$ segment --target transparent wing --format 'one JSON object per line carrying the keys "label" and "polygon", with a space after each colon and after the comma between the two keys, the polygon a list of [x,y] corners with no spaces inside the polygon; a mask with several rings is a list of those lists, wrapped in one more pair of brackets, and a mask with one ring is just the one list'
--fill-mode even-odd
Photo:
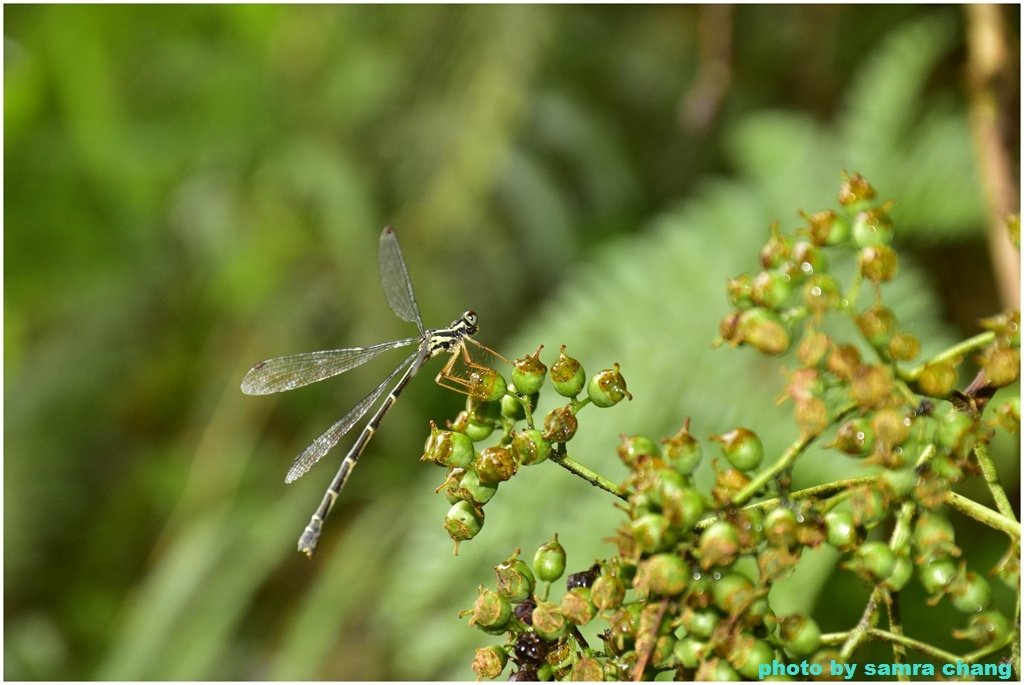
{"label": "transparent wing", "polygon": [[422,335],[424,328],[414,294],[412,285],[394,229],[388,225],[382,232],[379,243],[378,264],[383,288],[389,304],[398,317],[404,320],[415,324]]}
{"label": "transparent wing", "polygon": [[348,413],[315,440],[295,459],[286,476],[285,483],[291,483],[303,475],[329,451],[334,447],[337,443],[367,412],[377,401],[394,378],[402,371],[408,368],[417,357],[418,352],[411,355],[401,364],[370,393],[350,409]]}
{"label": "transparent wing", "polygon": [[285,391],[300,387],[329,378],[361,365],[385,351],[409,346],[420,342],[420,338],[408,338],[365,347],[361,347],[303,353],[279,357],[259,362],[248,371],[241,383],[241,390],[247,395],[262,395]]}

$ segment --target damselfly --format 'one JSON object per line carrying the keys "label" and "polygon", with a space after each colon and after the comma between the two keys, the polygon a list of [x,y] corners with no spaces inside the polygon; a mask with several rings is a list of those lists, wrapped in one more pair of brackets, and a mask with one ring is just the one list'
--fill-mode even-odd
{"label": "damselfly", "polygon": [[394,379],[401,376],[368,422],[343,460],[335,477],[298,541],[298,550],[311,557],[319,540],[321,528],[357,461],[380,424],[401,393],[427,360],[444,353],[450,354],[450,358],[435,379],[438,384],[471,395],[476,394],[479,375],[473,372],[465,378],[453,370],[461,357],[467,369],[484,369],[471,360],[466,344],[472,343],[500,360],[501,356],[478,343],[471,337],[477,332],[477,314],[468,310],[444,328],[424,329],[407,269],[393,228],[387,226],[380,236],[378,262],[383,288],[390,307],[400,318],[417,326],[421,335],[370,346],[302,353],[265,360],[254,365],[242,379],[241,390],[248,395],[262,395],[290,390],[332,377],[362,365],[385,351],[416,345],[417,349],[339,420],[309,445],[294,461],[285,478],[287,484],[301,477],[347,434],[376,403]]}

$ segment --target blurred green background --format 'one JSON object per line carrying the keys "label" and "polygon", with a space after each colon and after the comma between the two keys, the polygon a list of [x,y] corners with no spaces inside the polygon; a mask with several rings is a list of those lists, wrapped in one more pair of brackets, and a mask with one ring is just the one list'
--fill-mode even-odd
{"label": "blurred green background", "polygon": [[[592,371],[619,361],[636,400],[582,424],[573,455],[616,479],[624,476],[613,452],[620,432],[672,435],[687,415],[703,437],[741,423],[760,432],[771,452],[794,439],[790,410],[772,405],[783,380],[776,361],[709,347],[726,307],[724,280],[753,268],[771,220],[799,226],[798,210],[830,207],[843,169],[865,173],[884,197],[893,197],[903,259],[890,304],[931,353],[1000,308],[985,246],[986,210],[966,111],[964,8],[904,6],[789,7],[385,6],[6,6],[4,10],[4,676],[9,679],[468,679],[473,647],[493,642],[456,617],[514,547],[531,551],[557,529],[576,571],[613,551],[603,540],[619,520],[608,499],[550,464],[520,475],[488,505],[485,529],[455,557],[441,523],[448,505],[432,492],[443,473],[417,461],[429,421],[455,417],[462,400],[418,378],[376,437],[328,524],[314,561],[295,553],[294,542],[332,476],[343,446],[295,485],[282,484],[289,461],[399,360],[378,361],[339,380],[279,396],[246,398],[237,385],[252,362],[279,354],[376,342],[413,333],[388,310],[375,273],[377,236],[386,223],[397,227],[427,326],[442,325],[470,306],[481,314],[481,341],[515,357],[545,343],[548,364],[562,343]],[[826,631],[847,628],[861,614],[864,588],[823,586],[831,560],[824,559],[781,604],[814,609]],[[956,519],[968,555],[986,569],[1003,551],[1003,540]],[[937,623],[960,620],[938,608],[908,612],[908,629],[957,649]],[[998,443],[994,450],[1015,501],[1019,498],[1018,446]],[[805,482],[852,472],[846,464],[804,468]],[[1001,11],[1019,64],[1019,8]],[[1019,131],[1019,102],[1007,114]]]}

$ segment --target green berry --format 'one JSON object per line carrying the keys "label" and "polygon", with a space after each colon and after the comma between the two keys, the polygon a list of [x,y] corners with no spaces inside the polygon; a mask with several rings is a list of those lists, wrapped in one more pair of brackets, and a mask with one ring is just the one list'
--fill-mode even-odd
{"label": "green berry", "polygon": [[495,679],[499,676],[507,663],[507,652],[502,646],[490,646],[477,649],[472,664],[473,671],[477,674],[478,678]]}
{"label": "green berry", "polygon": [[623,581],[616,576],[603,574],[597,578],[591,588],[591,598],[596,608],[602,611],[618,609],[621,605],[625,595],[625,585]]}
{"label": "green berry", "polygon": [[544,640],[557,641],[566,633],[569,627],[569,623],[557,604],[542,601],[537,604],[532,613],[532,626],[536,634]]}
{"label": "green berry", "polygon": [[645,436],[640,435],[628,436],[623,434],[619,445],[617,451],[618,456],[627,467],[634,468],[638,465],[643,457],[655,457],[659,455],[659,451],[657,445],[651,440]]}
{"label": "green berry", "polygon": [[596,613],[596,608],[592,600],[592,589],[585,587],[573,587],[563,596],[560,604],[561,612],[569,621],[576,625],[585,625],[591,621]]}
{"label": "green berry", "polygon": [[431,421],[431,432],[425,445],[425,450],[421,460],[428,461],[449,467],[465,468],[471,464],[475,455],[472,440],[463,433],[445,430],[439,430],[435,424]]}
{"label": "green berry", "polygon": [[789,275],[777,270],[763,271],[753,278],[751,285],[751,295],[755,303],[770,309],[776,309],[785,303],[792,293],[793,286]]}
{"label": "green berry", "polygon": [[649,512],[639,516],[629,523],[632,536],[641,552],[650,553],[667,549],[675,542],[676,536],[671,532],[669,520],[663,515]]}
{"label": "green berry", "polygon": [[869,281],[876,284],[886,283],[894,278],[898,269],[898,257],[893,249],[885,245],[865,246],[861,251],[859,257],[859,267],[861,275]]}
{"label": "green berry", "polygon": [[692,436],[689,430],[690,421],[688,417],[678,433],[674,437],[662,439],[662,454],[665,461],[677,472],[685,476],[691,475],[700,464],[702,456],[702,449],[698,440]]}
{"label": "green berry", "polygon": [[511,557],[495,567],[497,578],[497,591],[511,602],[516,603],[523,602],[532,595],[535,585],[534,575],[526,562],[518,557],[519,552],[517,548]]}
{"label": "green berry", "polygon": [[956,577],[956,567],[950,559],[940,559],[920,565],[918,569],[919,578],[926,591],[933,595],[945,593]]}
{"label": "green berry", "polygon": [[685,668],[690,669],[695,669],[703,662],[703,658],[707,650],[707,643],[690,637],[686,637],[678,641],[674,646],[673,653],[679,664]]}
{"label": "green berry", "polygon": [[710,439],[720,443],[725,457],[734,467],[742,471],[751,471],[757,468],[763,460],[764,450],[761,440],[753,431],[740,427],[721,435],[712,435]]}
{"label": "green berry", "polygon": [[862,544],[857,550],[854,556],[845,566],[874,584],[878,584],[887,579],[894,569],[895,557],[891,549],[884,541],[869,541]]}
{"label": "green berry", "polygon": [[510,448],[499,446],[492,446],[483,450],[473,462],[473,468],[479,475],[480,482],[486,484],[495,484],[508,480],[514,476],[518,469],[519,464]]}
{"label": "green berry", "polygon": [[472,419],[468,419],[465,428],[465,434],[473,443],[485,441],[495,430],[495,424],[491,421],[480,421]]}
{"label": "green berry", "polygon": [[1006,618],[999,611],[991,610],[970,617],[966,629],[953,631],[953,636],[957,639],[971,640],[980,646],[995,644],[1003,641],[1009,633],[1010,627]]}
{"label": "green berry", "polygon": [[703,570],[716,566],[727,566],[735,560],[740,550],[740,534],[735,525],[719,519],[702,531],[699,541],[698,552]]}
{"label": "green berry", "polygon": [[801,215],[808,221],[807,231],[813,244],[819,246],[834,246],[844,242],[849,238],[850,226],[845,217],[840,217],[834,210],[827,210],[808,215],[801,211]]}
{"label": "green berry", "polygon": [[889,204],[885,204],[860,212],[855,216],[852,226],[852,235],[854,243],[859,247],[886,245],[891,244],[894,231],[894,225],[889,215]]}
{"label": "green berry", "polygon": [[493,496],[496,492],[498,485],[497,483],[486,484],[481,481],[478,474],[475,470],[469,469],[464,472],[459,482],[459,486],[464,494],[466,494],[471,501],[481,505],[487,503]]}
{"label": "green berry", "polygon": [[680,594],[686,587],[689,579],[690,573],[684,561],[677,554],[662,553],[651,556],[640,563],[633,586],[642,591],[646,591],[654,595],[665,596],[672,596]]}
{"label": "green berry", "polygon": [[781,506],[770,511],[765,518],[764,530],[766,539],[770,545],[786,549],[790,549],[796,545],[798,522],[796,514],[789,507]]}
{"label": "green berry", "polygon": [[833,447],[851,456],[861,457],[869,454],[873,451],[875,439],[874,432],[869,420],[863,417],[858,417],[844,422],[837,430],[834,440],[826,446]]}
{"label": "green berry", "polygon": [[495,592],[480,586],[478,597],[473,607],[470,624],[478,626],[484,629],[499,629],[507,624],[512,614],[511,604],[508,599]]}
{"label": "green berry", "polygon": [[865,177],[858,173],[855,173],[851,175],[844,172],[844,177],[838,193],[838,199],[841,205],[848,209],[853,210],[864,204],[873,200],[876,196],[875,190]]}
{"label": "green berry", "polygon": [[729,652],[728,659],[739,674],[751,680],[759,679],[759,665],[771,663],[775,657],[775,651],[765,640],[756,638],[749,634],[741,634],[734,639]]}
{"label": "green berry", "polygon": [[570,679],[574,681],[591,682],[599,682],[604,680],[604,668],[599,660],[591,656],[583,656],[573,664],[570,673]]}
{"label": "green berry", "polygon": [[632,399],[631,395],[626,388],[626,383],[619,371],[619,366],[616,362],[611,369],[603,370],[591,378],[587,387],[588,397],[595,406],[605,408],[613,406],[625,399]]}
{"label": "green berry", "polygon": [[798,614],[781,619],[779,623],[779,636],[782,646],[789,652],[795,656],[807,656],[818,650],[821,645],[821,632],[819,626],[812,618]]}
{"label": "green berry", "polygon": [[560,352],[560,356],[550,368],[549,373],[553,386],[557,393],[565,397],[574,398],[585,388],[586,376],[583,367],[577,360],[567,356],[565,352],[566,347],[562,345]]}
{"label": "green berry", "polygon": [[535,429],[527,429],[514,434],[511,446],[512,451],[518,461],[525,466],[541,463],[549,457],[552,449],[551,443],[544,439],[540,431]]}
{"label": "green berry", "polygon": [[898,592],[903,588],[910,579],[913,573],[914,565],[909,555],[902,554],[896,556],[894,562],[893,569],[884,584],[886,587]]}
{"label": "green berry", "polygon": [[556,581],[565,572],[566,554],[564,549],[558,541],[558,537],[556,533],[552,539],[544,544],[535,553],[533,564],[537,579],[548,583]]}
{"label": "green berry", "polygon": [[571,406],[568,405],[551,410],[545,417],[542,438],[553,443],[564,443],[569,441],[575,434],[578,428],[578,421]]}
{"label": "green berry", "polygon": [[713,609],[705,608],[696,608],[686,607],[681,617],[681,622],[682,626],[686,631],[687,635],[702,639],[710,638],[713,633],[715,628],[719,625],[721,618],[719,613]]}
{"label": "green berry", "polygon": [[945,397],[951,392],[957,380],[957,364],[952,360],[925,364],[918,377],[918,383],[923,393],[933,397]]}
{"label": "green berry", "polygon": [[732,617],[738,616],[748,609],[756,599],[757,591],[752,582],[745,576],[735,572],[731,572],[723,575],[720,579],[713,581],[712,592],[715,605],[722,611]]}
{"label": "green berry", "polygon": [[854,548],[860,540],[860,535],[851,513],[846,511],[831,511],[825,514],[826,534],[826,542],[836,548],[843,551]]}
{"label": "green berry", "polygon": [[987,580],[973,571],[968,571],[954,580],[949,589],[949,594],[952,604],[960,611],[964,613],[977,613],[986,609],[991,603],[991,587]]}
{"label": "green berry", "polygon": [[539,356],[544,345],[540,345],[533,354],[514,361],[511,379],[517,393],[528,396],[539,392],[544,382],[548,369],[540,360]]}
{"label": "green berry", "polygon": [[456,551],[459,542],[471,539],[477,535],[481,529],[484,521],[483,511],[467,501],[459,501],[452,506],[446,515],[444,522],[444,528],[456,543]]}
{"label": "green berry", "polygon": [[768,309],[761,307],[755,307],[741,313],[737,322],[737,342],[752,346],[760,352],[770,355],[781,355],[788,349],[791,342],[790,334],[782,323],[777,314]]}
{"label": "green berry", "polygon": [[822,313],[837,308],[842,299],[842,290],[837,280],[828,273],[817,273],[810,277],[803,286],[803,293],[804,301],[813,312]]}

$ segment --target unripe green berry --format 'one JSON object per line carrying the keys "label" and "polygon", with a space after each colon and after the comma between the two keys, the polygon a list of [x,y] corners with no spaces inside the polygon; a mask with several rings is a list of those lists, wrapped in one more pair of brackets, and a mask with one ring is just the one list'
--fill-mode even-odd
{"label": "unripe green berry", "polygon": [[1009,622],[999,611],[991,610],[970,617],[966,629],[953,631],[953,636],[957,639],[971,640],[980,646],[984,646],[1001,642],[1006,638],[1010,629]]}
{"label": "unripe green berry", "polygon": [[553,443],[564,443],[569,441],[575,434],[578,428],[578,421],[569,405],[552,409],[545,417],[542,438]]}
{"label": "unripe green berry", "polygon": [[540,431],[535,429],[527,429],[514,434],[511,446],[512,452],[522,465],[526,466],[541,463],[549,457],[553,447],[550,442],[544,439]]}
{"label": "unripe green berry", "polygon": [[871,453],[874,447],[874,433],[869,420],[863,417],[858,417],[845,422],[837,429],[835,439],[826,446],[835,448],[851,456],[865,456]]}
{"label": "unripe green berry", "polygon": [[738,343],[750,345],[761,352],[770,355],[781,355],[788,349],[791,341],[789,333],[776,314],[767,308],[755,307],[741,313],[737,325]]}
{"label": "unripe green berry", "polygon": [[646,436],[640,435],[629,436],[622,434],[619,446],[617,448],[617,454],[624,464],[631,469],[636,467],[640,462],[643,457],[655,457],[659,455],[659,450],[656,444]]}
{"label": "unripe green berry", "polygon": [[759,305],[772,309],[778,308],[786,302],[792,293],[793,287],[790,276],[777,270],[763,271],[753,278],[751,285],[751,294],[753,301]]}
{"label": "unripe green berry", "polygon": [[480,585],[478,597],[474,604],[470,624],[478,626],[484,629],[499,629],[507,624],[512,614],[512,609],[509,600],[499,594]]}
{"label": "unripe green berry", "polygon": [[745,576],[734,572],[723,575],[720,579],[714,581],[712,585],[712,592],[715,604],[719,609],[732,617],[738,616],[748,609],[756,599],[757,591],[752,582]]}
{"label": "unripe green berry", "polygon": [[790,254],[790,261],[794,267],[793,272],[802,279],[827,270],[827,260],[823,252],[813,244],[805,240],[799,240],[794,244]]}
{"label": "unripe green berry", "polygon": [[504,395],[500,400],[501,416],[516,421],[520,421],[525,419],[526,413],[524,407],[519,398],[509,393]]}
{"label": "unripe green berry", "polygon": [[1020,349],[996,343],[988,347],[979,355],[978,362],[985,372],[986,379],[993,387],[1005,387],[1018,379],[1020,374]]}
{"label": "unripe green berry", "polygon": [[596,608],[602,611],[618,609],[621,605],[624,598],[626,589],[623,580],[615,576],[602,573],[594,582],[591,588],[591,598]]}
{"label": "unripe green berry", "polygon": [[796,514],[789,507],[782,506],[769,511],[765,519],[765,537],[770,545],[789,550],[797,544],[797,534],[798,522]]}
{"label": "unripe green berry", "polygon": [[527,563],[518,557],[519,552],[517,548],[511,557],[495,567],[497,579],[497,591],[511,602],[516,603],[523,602],[532,595],[535,585],[534,576]]}
{"label": "unripe green berry", "polygon": [[533,354],[514,361],[511,379],[516,392],[522,395],[532,395],[540,391],[545,379],[548,369],[540,360],[539,356],[544,345],[540,345]]}
{"label": "unripe green berry", "polygon": [[492,483],[486,484],[481,481],[477,472],[472,469],[467,469],[459,481],[459,487],[462,491],[469,499],[478,504],[482,505],[488,502],[496,492],[498,485],[497,483]]}
{"label": "unripe green berry", "polygon": [[683,479],[676,471],[664,470],[658,474],[653,495],[657,504],[661,507],[662,513],[666,516],[673,526],[683,531],[691,530],[703,515],[706,509],[706,505],[703,497],[698,490],[687,486],[676,479]]}
{"label": "unripe green berry", "polygon": [[629,523],[632,536],[641,552],[650,553],[667,549],[675,542],[676,537],[670,529],[670,522],[666,517],[660,514],[648,512],[639,516]]}
{"label": "unripe green berry", "polygon": [[964,613],[977,613],[986,609],[991,603],[992,594],[990,585],[986,579],[973,571],[967,570],[952,583],[949,589],[949,594],[952,604],[960,611]]}
{"label": "unripe green berry", "polygon": [[903,554],[896,556],[894,561],[893,570],[885,581],[884,586],[897,592],[903,589],[912,576],[914,565],[909,555]]}
{"label": "unripe green berry", "polygon": [[507,663],[507,652],[502,646],[490,646],[477,649],[473,660],[472,667],[478,678],[493,680],[499,676]]}
{"label": "unripe green berry", "polygon": [[691,475],[699,465],[702,457],[702,449],[699,442],[689,431],[690,421],[688,417],[681,429],[675,436],[662,440],[663,447],[662,452],[665,461],[677,472],[685,476]]}
{"label": "unripe green berry", "polygon": [[852,227],[852,235],[854,244],[860,247],[887,245],[891,244],[894,231],[894,226],[888,212],[890,204],[886,203],[858,213],[854,219]]}
{"label": "unripe green berry", "polygon": [[769,664],[775,659],[775,652],[765,640],[756,638],[749,634],[741,634],[735,638],[730,648],[728,657],[730,662],[739,674],[751,680],[760,679],[759,668],[762,664]]}
{"label": "unripe green berry", "polygon": [[604,668],[599,660],[591,656],[583,656],[573,664],[570,674],[570,679],[574,681],[591,682],[599,682],[604,680]]}
{"label": "unripe green berry", "polygon": [[735,468],[744,471],[751,471],[757,468],[762,462],[764,451],[763,445],[759,437],[753,431],[740,427],[721,435],[712,435],[710,439],[720,443],[725,457]]}
{"label": "unripe green berry", "polygon": [[574,587],[563,596],[560,605],[561,613],[571,622],[576,625],[585,625],[591,621],[596,613],[596,608],[592,600],[592,589],[585,587]]}
{"label": "unripe green berry", "polygon": [[463,433],[445,430],[439,430],[435,424],[431,421],[431,432],[425,445],[425,450],[421,460],[428,461],[449,467],[465,468],[472,464],[475,454],[472,440]]}
{"label": "unripe green berry", "polygon": [[558,640],[568,631],[569,623],[561,612],[559,606],[550,602],[540,601],[532,612],[532,626],[536,634],[543,639],[554,642]]}
{"label": "unripe green berry", "polygon": [[855,323],[867,341],[876,347],[884,347],[890,339],[896,327],[896,318],[891,309],[876,303],[856,316]]}
{"label": "unripe green berry", "polygon": [[447,513],[444,522],[444,528],[456,543],[456,551],[459,542],[471,539],[477,535],[481,529],[484,522],[483,510],[466,501],[455,502]]}
{"label": "unripe green berry", "polygon": [[945,558],[926,563],[918,567],[919,578],[926,591],[933,595],[944,593],[956,577],[956,568],[951,560]]}
{"label": "unripe green berry", "polygon": [[707,643],[690,637],[686,637],[678,641],[674,647],[673,654],[680,665],[688,669],[695,669],[703,662],[703,658],[707,650]]}
{"label": "unripe green berry", "polygon": [[881,284],[890,281],[895,277],[898,267],[898,257],[893,249],[885,245],[875,245],[862,248],[859,257],[859,266],[861,275],[872,283]]}
{"label": "unripe green berry", "polygon": [[698,550],[702,569],[708,569],[715,566],[726,566],[735,561],[740,549],[739,532],[734,525],[726,521],[718,520],[711,524],[701,533]]}
{"label": "unripe green berry", "polygon": [[766,269],[772,269],[783,265],[788,259],[793,238],[780,232],[777,220],[770,227],[770,238],[762,248],[760,254],[762,266]]}
{"label": "unripe green berry", "polygon": [[842,298],[842,290],[837,280],[831,275],[827,273],[818,273],[810,277],[803,287],[803,295],[805,303],[813,312],[822,313],[837,308]]}
{"label": "unripe green berry", "polygon": [[590,379],[587,387],[588,397],[595,406],[605,408],[613,406],[625,399],[632,399],[631,395],[626,388],[626,383],[619,371],[619,366],[616,362],[611,369],[602,370]]}
{"label": "unripe green berry", "polygon": [[686,587],[689,579],[690,573],[685,563],[678,555],[669,553],[659,553],[641,561],[633,584],[638,590],[661,596],[671,596],[680,594]]}
{"label": "unripe green berry", "polygon": [[848,561],[845,566],[870,582],[877,584],[887,579],[894,569],[895,557],[890,547],[883,541],[869,541],[862,544],[857,550],[853,558]]}
{"label": "unripe green berry", "polygon": [[853,516],[850,512],[833,510],[825,514],[826,534],[826,541],[831,545],[842,551],[854,548],[860,540],[860,535],[854,522]]}
{"label": "unripe green berry", "polygon": [[508,392],[508,383],[498,371],[485,367],[481,367],[472,371],[469,375],[472,385],[472,396],[487,402],[497,402]]}
{"label": "unripe green berry", "polygon": [[552,539],[540,547],[535,553],[533,564],[537,579],[546,582],[554,582],[565,572],[566,554],[564,549],[558,541],[558,537],[556,533]]}
{"label": "unripe green berry", "polygon": [[518,469],[519,464],[511,450],[501,446],[492,446],[483,450],[473,462],[473,469],[478,473],[480,482],[486,484],[494,484],[508,480],[514,476]]}
{"label": "unripe green berry", "polygon": [[491,421],[481,421],[472,419],[468,419],[466,423],[464,431],[466,436],[474,443],[486,440],[495,431],[495,424]]}
{"label": "unripe green berry", "polygon": [[569,357],[565,354],[566,346],[562,345],[559,357],[551,367],[549,373],[554,388],[559,395],[571,398],[576,397],[584,388],[586,381],[586,375],[582,366],[576,359]]}
{"label": "unripe green berry", "polygon": [[933,397],[945,397],[952,391],[957,379],[957,364],[952,360],[946,360],[935,363],[929,363],[924,366],[918,377],[918,383],[922,391],[926,394]]}
{"label": "unripe green berry", "polygon": [[779,625],[779,634],[780,642],[786,650],[795,656],[807,656],[818,650],[821,645],[821,632],[819,626],[812,618],[798,614],[781,619]]}
{"label": "unripe green berry", "polygon": [[814,214],[800,213],[808,222],[808,233],[814,245],[823,246],[831,246],[840,244],[846,241],[849,236],[850,229],[848,221],[832,210],[825,210]]}
{"label": "unripe green berry", "polygon": [[917,337],[904,331],[897,331],[892,335],[887,348],[890,356],[896,361],[910,361],[916,358],[920,351],[920,342]]}
{"label": "unripe green berry", "polygon": [[716,610],[707,608],[698,608],[686,607],[683,611],[681,618],[682,627],[686,630],[687,635],[702,639],[706,639],[710,638],[721,619],[720,615]]}
{"label": "unripe green berry", "polygon": [[844,173],[844,177],[838,193],[838,200],[843,207],[853,210],[874,199],[876,196],[875,190],[865,177],[858,173],[848,174]]}

